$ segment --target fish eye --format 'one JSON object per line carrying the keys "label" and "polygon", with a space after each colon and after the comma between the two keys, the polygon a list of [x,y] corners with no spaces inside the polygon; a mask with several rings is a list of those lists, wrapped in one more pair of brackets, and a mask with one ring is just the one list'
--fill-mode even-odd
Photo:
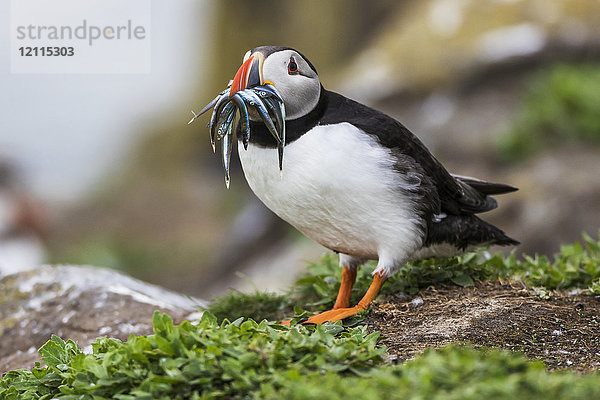
{"label": "fish eye", "polygon": [[288,67],[288,74],[293,75],[298,74],[298,66],[296,62],[294,57],[292,56],[289,61],[288,64],[287,69]]}

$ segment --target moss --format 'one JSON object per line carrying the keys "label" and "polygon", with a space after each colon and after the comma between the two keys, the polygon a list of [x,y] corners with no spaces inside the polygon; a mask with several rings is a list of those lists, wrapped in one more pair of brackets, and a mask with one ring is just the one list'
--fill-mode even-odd
{"label": "moss", "polygon": [[270,293],[257,292],[249,294],[245,294],[238,291],[232,291],[225,295],[217,298],[209,306],[208,311],[213,314],[221,321],[226,319],[235,320],[241,317],[249,318],[258,321],[265,319],[268,320],[281,320],[285,315],[290,313],[291,309],[290,301],[287,296]]}
{"label": "moss", "polygon": [[600,113],[597,108],[600,103],[600,64],[579,64],[577,65],[558,65],[542,72],[533,79],[516,118],[509,128],[498,140],[497,147],[499,153],[505,160],[519,160],[536,153],[542,149],[562,145],[566,143],[584,143],[596,146],[600,145]]}

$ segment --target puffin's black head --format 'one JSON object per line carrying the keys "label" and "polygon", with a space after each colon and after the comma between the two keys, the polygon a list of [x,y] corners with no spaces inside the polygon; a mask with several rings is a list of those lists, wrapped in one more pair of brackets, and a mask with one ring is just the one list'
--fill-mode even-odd
{"label": "puffin's black head", "polygon": [[243,63],[235,75],[230,91],[230,95],[242,90],[267,83],[273,84],[279,92],[284,102],[286,111],[286,119],[291,120],[304,116],[314,109],[319,100],[321,85],[315,68],[302,54],[292,48],[275,46],[260,46],[249,51],[244,55]]}

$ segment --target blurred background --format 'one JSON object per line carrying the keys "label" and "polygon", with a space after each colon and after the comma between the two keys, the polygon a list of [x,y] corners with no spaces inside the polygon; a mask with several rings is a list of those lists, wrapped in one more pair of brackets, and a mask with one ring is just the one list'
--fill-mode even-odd
{"label": "blurred background", "polygon": [[[583,231],[595,237],[600,226],[600,5],[597,0],[332,0],[326,1],[152,0],[151,74],[10,74],[8,36],[0,39],[0,241],[0,268],[4,274],[46,263],[72,263],[105,266],[178,291],[209,299],[229,288],[283,290],[308,261],[317,260],[326,250],[303,237],[264,208],[249,190],[236,161],[230,190],[226,190],[220,159],[211,153],[205,117],[188,126],[191,110],[199,111],[233,77],[246,50],[265,44],[293,46],[305,54],[317,68],[324,86],[394,116],[420,137],[451,172],[510,183],[521,191],[499,198],[500,208],[482,216],[522,242],[516,253],[553,254],[561,244],[579,240]],[[3,2],[0,11],[7,16],[8,2]]]}

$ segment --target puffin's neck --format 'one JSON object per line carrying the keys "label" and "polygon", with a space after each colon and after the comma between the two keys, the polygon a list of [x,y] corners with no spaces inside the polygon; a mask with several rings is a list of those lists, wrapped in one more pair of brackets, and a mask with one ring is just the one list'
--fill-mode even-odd
{"label": "puffin's neck", "polygon": [[[285,121],[286,135],[286,145],[296,140],[311,129],[318,124],[325,112],[328,102],[328,91],[321,86],[319,100],[316,106],[306,115],[296,119]],[[250,133],[250,143],[263,147],[270,148],[277,148],[277,143],[268,130],[265,124],[261,121],[252,121],[251,119],[250,124],[251,135]],[[241,138],[240,134],[237,138]]]}

